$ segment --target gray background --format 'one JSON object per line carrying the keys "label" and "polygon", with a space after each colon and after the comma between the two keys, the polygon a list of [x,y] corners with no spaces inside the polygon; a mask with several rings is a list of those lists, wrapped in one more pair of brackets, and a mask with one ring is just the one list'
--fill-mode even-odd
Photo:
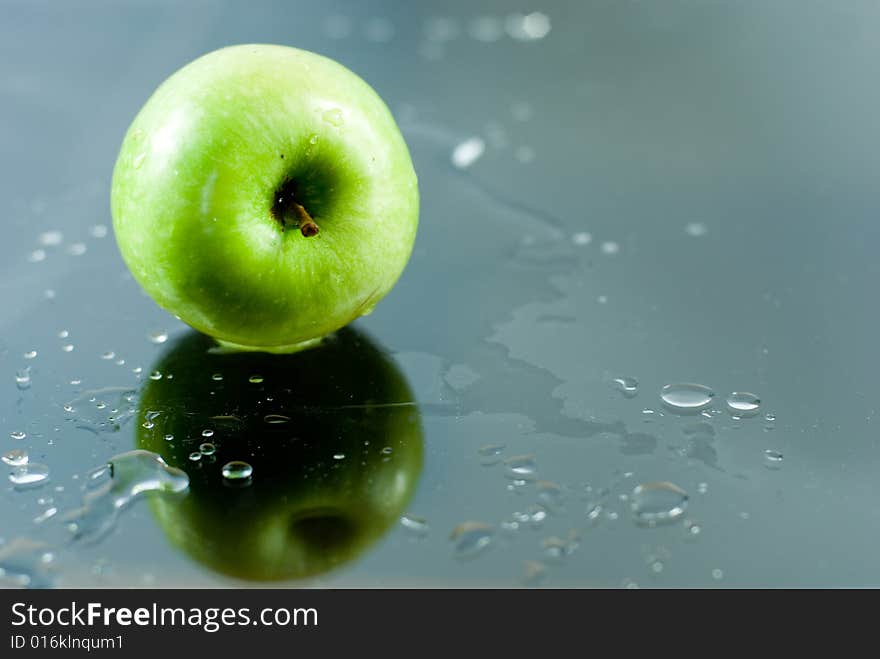
{"label": "gray background", "polygon": [[[309,583],[342,586],[522,586],[528,560],[546,562],[545,586],[879,586],[875,352],[876,348],[878,113],[878,3],[852,1],[623,2],[264,2],[0,2],[0,300],[1,446],[26,448],[52,470],[52,483],[36,490],[0,489],[0,537],[54,538],[50,522],[34,524],[47,495],[61,511],[77,505],[79,481],[75,477],[133,445],[133,427],[96,435],[65,421],[61,406],[83,388],[139,385],[130,367],[148,368],[162,350],[146,338],[154,330],[187,331],[140,292],[117,253],[112,234],[96,239],[89,228],[109,224],[109,179],[123,132],[156,85],[184,63],[219,46],[269,41],[313,50],[342,61],[374,86],[398,118],[419,172],[423,206],[416,250],[400,285],[359,325],[396,358],[424,406],[425,466],[410,512],[427,519],[432,531],[421,540],[396,527],[359,559]],[[247,585],[215,575],[171,548],[142,502],[124,513],[116,532],[95,547],[56,547],[56,585]],[[501,465],[481,467],[477,448],[486,443],[505,443],[505,456],[533,452],[540,476],[564,489],[564,504],[539,527],[502,534],[474,560],[456,560],[448,533],[466,519],[497,525],[538,501],[534,484],[511,493]],[[713,386],[720,408],[728,391],[753,391],[762,399],[761,416],[736,422],[724,413],[713,417],[714,439],[690,444],[681,428],[694,420],[660,414],[659,388],[683,380]],[[625,497],[639,481],[672,480],[691,494],[686,518],[701,525],[695,539],[682,523],[647,530],[633,524]],[[505,16],[538,9],[553,25],[546,37],[524,42],[503,32]],[[549,562],[540,543],[575,529],[581,538],[578,549],[563,561]],[[450,164],[455,145],[473,136],[486,140],[485,154],[466,170]],[[638,378],[639,394],[627,400],[610,383],[619,374]],[[64,232],[62,245],[42,247],[37,238],[51,229]],[[764,466],[766,448],[784,453],[781,470]],[[31,388],[18,390],[14,374],[30,365]],[[599,497],[605,505],[596,523],[585,515]],[[438,42],[437,17],[457,29]],[[110,349],[126,360],[124,367],[99,357]],[[577,246],[571,237],[589,231],[593,242]],[[706,235],[690,236],[689,223],[702,223]],[[619,253],[603,253],[605,241],[617,242]],[[63,352],[62,328],[76,349]],[[35,248],[47,252],[44,261],[30,262]],[[68,253],[80,241],[86,253]]]}

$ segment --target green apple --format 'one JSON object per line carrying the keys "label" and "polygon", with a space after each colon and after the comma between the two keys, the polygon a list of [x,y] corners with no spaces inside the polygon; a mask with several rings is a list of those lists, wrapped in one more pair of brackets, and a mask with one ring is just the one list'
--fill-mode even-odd
{"label": "green apple", "polygon": [[239,45],[212,52],[183,67],[160,85],[136,116],[125,137],[113,173],[111,202],[115,234],[122,256],[137,281],[158,304],[193,327],[230,346],[279,352],[296,351],[367,313],[392,289],[408,262],[418,226],[418,183],[406,144],[388,108],[368,84],[344,66],[314,53],[277,45]]}
{"label": "green apple", "polygon": [[[199,562],[224,575],[247,580],[270,581],[300,579],[325,572],[356,558],[398,521],[409,502],[421,472],[423,447],[422,423],[407,382],[394,363],[362,333],[347,327],[310,350],[288,355],[257,353],[217,354],[210,338],[192,332],[176,342],[154,366],[164,377],[148,382],[140,399],[141,418],[151,418],[152,424],[137,424],[137,446],[159,453],[167,463],[185,470],[191,478],[187,496],[151,499],[152,511],[171,542]],[[222,466],[233,460],[245,461],[254,468],[249,480],[237,487],[222,476]],[[204,441],[213,444],[214,455],[201,455],[199,447]],[[192,452],[201,456],[196,462],[189,458]],[[208,439],[202,431],[214,431]]]}

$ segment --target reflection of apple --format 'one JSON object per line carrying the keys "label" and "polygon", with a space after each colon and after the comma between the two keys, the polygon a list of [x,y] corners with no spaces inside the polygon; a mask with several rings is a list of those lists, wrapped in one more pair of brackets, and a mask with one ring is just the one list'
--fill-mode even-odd
{"label": "reflection of apple", "polygon": [[239,45],[208,53],[176,72],[158,88],[133,121],[122,144],[113,175],[111,201],[115,234],[122,254],[133,275],[157,303],[197,329],[239,347],[293,351],[367,313],[392,289],[410,257],[418,221],[418,185],[408,149],[389,110],[370,85],[342,65],[314,53],[278,45]]}
{"label": "reflection of apple", "polygon": [[[185,469],[191,478],[188,496],[178,499],[152,499],[153,511],[171,541],[200,562],[221,573],[238,578],[263,581],[301,578],[325,572],[356,557],[398,520],[413,492],[421,470],[423,445],[421,423],[410,388],[395,364],[361,333],[351,328],[340,331],[319,347],[293,355],[257,353],[216,354],[211,339],[195,333],[184,336],[153,366],[164,377],[149,381],[141,397],[141,417],[152,421],[138,426],[137,447],[157,452],[171,465]],[[249,483],[233,488],[221,475],[222,466],[233,460],[247,461],[254,469]],[[196,463],[188,457],[207,441],[215,446],[215,455],[203,455]]]}

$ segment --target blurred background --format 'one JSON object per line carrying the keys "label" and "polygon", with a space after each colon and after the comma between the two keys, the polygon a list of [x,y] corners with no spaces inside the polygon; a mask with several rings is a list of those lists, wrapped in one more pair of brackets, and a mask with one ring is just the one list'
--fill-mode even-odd
{"label": "blurred background", "polygon": [[[873,361],[880,317],[872,304],[879,274],[876,172],[880,166],[878,4],[870,1],[605,1],[285,2],[3,0],[0,4],[0,290],[4,312],[0,318],[0,451],[4,459],[0,506],[0,583],[5,586],[485,586],[610,587],[879,586],[877,379]],[[202,340],[143,295],[116,252],[109,209],[109,182],[119,145],[131,119],[160,82],[190,60],[217,47],[248,42],[281,43],[318,52],[344,63],[375,87],[399,121],[419,174],[423,207],[415,253],[396,289],[324,356],[295,361],[282,377],[249,382],[279,364],[206,361]],[[340,396],[355,390],[363,377],[395,403],[374,415],[336,409],[329,420],[284,408],[279,397],[291,379],[320,373]],[[218,486],[228,461],[247,461],[254,473],[242,488]],[[131,450],[160,453],[170,466]]]}

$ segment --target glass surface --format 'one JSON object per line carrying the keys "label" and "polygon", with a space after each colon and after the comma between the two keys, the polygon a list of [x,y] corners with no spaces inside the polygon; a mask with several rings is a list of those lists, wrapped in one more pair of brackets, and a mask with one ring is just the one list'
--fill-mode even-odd
{"label": "glass surface", "polygon": [[[504,2],[6,2],[0,12],[0,202],[3,221],[0,445],[8,460],[42,464],[49,469],[0,464],[16,480],[0,488],[0,561],[5,585],[104,586],[486,586],[611,587],[880,586],[876,372],[878,204],[876,174],[880,169],[878,4],[870,2],[539,2],[526,20]],[[393,292],[322,358],[315,354],[285,368],[260,356],[251,364],[211,361],[201,339],[150,301],[128,274],[115,246],[109,211],[109,178],[125,128],[157,84],[186,62],[219,46],[268,41],[318,51],[347,65],[373,85],[396,115],[413,154],[422,196],[418,241],[408,268]],[[111,457],[136,449],[159,449],[192,479],[188,492],[174,493],[176,476],[150,460],[101,469]],[[328,385],[303,407],[278,393],[303,378]],[[271,444],[292,423],[301,446]],[[234,460],[252,465],[250,480],[233,464],[226,487],[220,471]],[[375,382],[382,402],[340,403],[346,393],[364,401]]]}

